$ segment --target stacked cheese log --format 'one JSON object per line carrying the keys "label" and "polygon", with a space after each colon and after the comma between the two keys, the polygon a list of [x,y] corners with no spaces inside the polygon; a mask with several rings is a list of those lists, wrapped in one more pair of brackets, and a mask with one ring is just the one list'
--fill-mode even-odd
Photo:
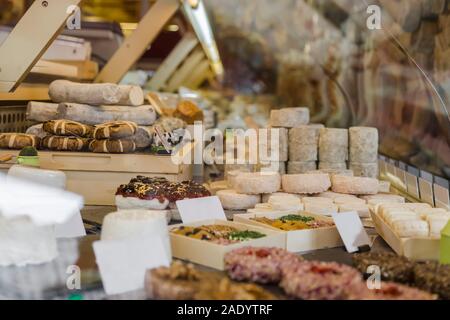
{"label": "stacked cheese log", "polygon": [[64,80],[56,80],[50,84],[49,95],[54,103],[30,102],[27,109],[27,120],[41,123],[28,128],[27,133],[42,139],[42,146],[50,150],[67,151],[80,151],[86,149],[94,152],[111,153],[126,153],[149,147],[153,139],[149,126],[155,123],[157,116],[153,106],[144,105],[144,95],[141,87],[112,84],[88,84],[76,83]]}
{"label": "stacked cheese log", "polygon": [[[260,130],[258,133],[258,146],[259,164],[258,168],[262,171],[272,171],[276,170],[283,174],[290,170],[286,165],[286,164],[289,159],[290,131],[295,128],[307,125],[310,120],[310,113],[308,108],[284,108],[277,110],[272,110],[270,117],[270,126],[267,130],[268,134],[266,135],[264,130]],[[271,129],[278,129],[278,138],[276,138],[277,135],[272,134]],[[277,152],[279,156],[275,156]]]}
{"label": "stacked cheese log", "polygon": [[349,129],[349,161],[350,159],[349,166],[355,176],[368,177],[374,178],[378,176],[378,131],[376,128],[360,127],[354,127]]}
{"label": "stacked cheese log", "polygon": [[335,170],[343,170],[347,169],[348,151],[348,129],[322,128],[319,135],[319,170],[326,170],[330,169]]}
{"label": "stacked cheese log", "polygon": [[441,234],[441,230],[445,227],[450,220],[450,212],[444,209],[437,208],[433,208],[429,205],[424,203],[384,203],[378,205],[376,211],[378,216],[386,222],[391,227],[398,237],[405,238],[417,237],[422,238],[440,238]]}
{"label": "stacked cheese log", "polygon": [[323,125],[308,125],[306,126],[300,126],[289,130],[289,159],[287,172],[290,174],[300,174],[317,169],[318,154],[319,136],[320,131],[323,127]]}

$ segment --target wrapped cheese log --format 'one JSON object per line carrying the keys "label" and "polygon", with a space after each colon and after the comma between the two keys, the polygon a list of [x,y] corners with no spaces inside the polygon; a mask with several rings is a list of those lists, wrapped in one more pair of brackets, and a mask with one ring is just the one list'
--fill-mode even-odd
{"label": "wrapped cheese log", "polygon": [[26,117],[27,121],[41,122],[45,122],[50,120],[54,120],[58,119],[58,104],[32,101],[30,101],[27,106]]}
{"label": "wrapped cheese log", "polygon": [[355,176],[360,177],[364,177],[377,178],[379,173],[378,168],[378,164],[377,162],[371,163],[360,163],[350,162],[349,166],[352,171],[353,171]]}
{"label": "wrapped cheese log", "polygon": [[349,158],[350,162],[357,163],[376,163],[378,156],[378,149],[379,137],[377,128],[361,127],[353,127],[349,129]]}
{"label": "wrapped cheese log", "polygon": [[101,140],[92,140],[89,144],[89,149],[91,152],[98,153],[133,153],[136,149],[136,145],[134,141],[130,139],[119,139],[115,140],[111,139],[105,139]]}
{"label": "wrapped cheese log", "polygon": [[135,135],[130,138],[135,142],[136,146],[136,149],[144,149],[150,147],[152,143],[152,134],[149,128],[145,127],[138,127]]}
{"label": "wrapped cheese log", "polygon": [[297,127],[308,124],[310,120],[310,114],[308,108],[285,108],[278,110],[272,110],[270,117],[270,126],[273,127],[292,128]]}
{"label": "wrapped cheese log", "polygon": [[312,170],[316,170],[317,168],[317,163],[314,161],[305,162],[293,161],[289,161],[287,167],[287,173],[290,174],[301,174],[306,173]]}
{"label": "wrapped cheese log", "polygon": [[47,132],[53,135],[60,136],[73,136],[84,137],[88,138],[91,137],[93,131],[93,127],[76,122],[68,120],[53,120],[43,123],[43,129]]}
{"label": "wrapped cheese log", "polygon": [[233,189],[239,193],[246,194],[259,194],[272,193],[276,192],[280,190],[281,182],[280,174],[273,172],[266,172],[262,173],[242,173],[237,175],[233,180]]}
{"label": "wrapped cheese log", "polygon": [[289,129],[289,160],[299,162],[309,162],[318,160],[318,153],[319,135],[321,127],[319,126],[300,126],[300,127]]}
{"label": "wrapped cheese log", "polygon": [[91,105],[71,103],[60,103],[58,107],[58,117],[56,118],[71,120],[90,125],[95,125],[107,122],[116,121],[130,121],[142,126],[148,126],[155,123],[157,116],[153,107],[149,105],[145,105],[136,107],[120,106],[100,106],[96,107]]}
{"label": "wrapped cheese log", "polygon": [[320,130],[319,145],[319,159],[321,162],[334,163],[345,163],[348,158],[348,129],[323,128]]}
{"label": "wrapped cheese log", "polygon": [[40,139],[42,139],[50,135],[50,134],[43,129],[43,125],[42,123],[30,127],[27,129],[26,134],[31,135],[33,135],[39,138]]}
{"label": "wrapped cheese log", "polygon": [[65,80],[56,80],[51,83],[49,87],[49,94],[52,101],[60,103],[64,102],[68,102],[93,105],[114,105],[139,106],[144,103],[144,95],[142,90],[139,86],[120,85],[107,83],[101,84],[91,84],[77,83]]}
{"label": "wrapped cheese log", "polygon": [[40,139],[36,136],[28,134],[14,133],[4,133],[0,135],[0,148],[9,149],[15,149],[19,150],[29,146],[37,148],[40,146]]}
{"label": "wrapped cheese log", "polygon": [[[278,161],[287,161],[289,156],[288,149],[288,130],[284,128],[269,128],[267,129],[262,129],[258,130],[258,146],[259,150],[258,152],[259,156],[264,155],[260,160],[264,161],[275,160],[275,152],[278,152]],[[278,136],[271,130],[278,130]]]}
{"label": "wrapped cheese log", "polygon": [[320,193],[328,190],[331,185],[330,178],[328,174],[293,174],[291,175],[284,175],[282,178],[282,187],[283,191],[290,193],[303,194],[311,194]]}
{"label": "wrapped cheese log", "polygon": [[46,136],[42,141],[42,147],[50,150],[61,151],[81,151],[87,147],[90,140],[78,137],[56,136]]}
{"label": "wrapped cheese log", "polygon": [[254,208],[256,204],[261,203],[261,196],[259,195],[240,194],[233,190],[219,190],[216,195],[220,200],[222,205],[225,210],[245,210],[249,209]]}
{"label": "wrapped cheese log", "polygon": [[118,139],[127,138],[135,135],[137,131],[138,127],[135,123],[126,121],[113,121],[115,122],[110,122],[95,126],[92,136],[93,138],[98,140],[105,139]]}
{"label": "wrapped cheese log", "polygon": [[339,175],[334,175],[331,177],[332,183],[332,191],[334,192],[346,194],[363,195],[378,194],[379,183],[377,179],[361,177],[351,177]]}

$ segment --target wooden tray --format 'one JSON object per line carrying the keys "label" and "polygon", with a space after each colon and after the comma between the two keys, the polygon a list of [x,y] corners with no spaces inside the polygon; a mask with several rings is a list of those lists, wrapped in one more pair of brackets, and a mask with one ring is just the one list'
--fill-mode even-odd
{"label": "wooden tray", "polygon": [[[202,265],[219,270],[224,270],[224,255],[228,252],[240,248],[248,246],[257,247],[275,247],[285,249],[285,238],[283,234],[279,232],[244,224],[234,222],[218,220],[207,220],[195,223],[187,224],[184,226],[191,226],[214,225],[214,224],[234,227],[239,230],[246,230],[257,231],[267,235],[266,237],[229,245],[219,245],[203,240],[194,239],[184,236],[170,233],[171,245],[172,253],[173,257]],[[170,230],[184,225],[175,225],[169,227]]]}
{"label": "wooden tray", "polygon": [[398,255],[401,255],[413,260],[439,260],[440,253],[440,239],[424,238],[402,238],[398,237],[391,227],[376,213],[371,210],[371,215],[377,232],[389,245]]}

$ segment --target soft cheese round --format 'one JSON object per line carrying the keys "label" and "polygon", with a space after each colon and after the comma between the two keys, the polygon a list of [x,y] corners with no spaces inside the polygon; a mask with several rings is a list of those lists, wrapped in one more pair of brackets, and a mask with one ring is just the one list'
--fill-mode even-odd
{"label": "soft cheese round", "polygon": [[308,194],[314,194],[324,192],[328,190],[331,185],[330,178],[328,174],[297,174],[295,175],[284,175],[282,178],[282,186],[283,190],[289,193]]}
{"label": "soft cheese round", "polygon": [[263,194],[272,193],[276,192],[280,190],[281,182],[281,178],[278,172],[264,172],[260,173],[243,173],[236,176],[233,182],[233,189],[239,193],[246,194]]}
{"label": "soft cheese round", "polygon": [[245,210],[249,209],[254,208],[256,204],[261,203],[261,195],[253,195],[237,193],[235,190],[230,190],[230,189],[218,191],[216,194],[220,200],[222,205],[225,210]]}

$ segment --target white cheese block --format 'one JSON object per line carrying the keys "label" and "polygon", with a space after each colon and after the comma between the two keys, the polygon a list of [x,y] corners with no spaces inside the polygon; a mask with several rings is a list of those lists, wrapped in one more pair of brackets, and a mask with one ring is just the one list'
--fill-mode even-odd
{"label": "white cheese block", "polygon": [[379,174],[378,166],[378,162],[370,163],[360,163],[350,162],[349,164],[349,168],[353,171],[355,176],[362,177],[366,177],[377,178]]}
{"label": "white cheese block", "polygon": [[162,211],[150,210],[120,210],[106,215],[103,221],[101,236],[101,241],[116,240],[126,240],[136,238],[141,238],[155,236],[161,236],[166,251],[171,261],[171,253],[170,240],[167,225],[166,213]]}
{"label": "white cheese block", "polygon": [[246,194],[256,194],[258,195],[268,193],[273,193],[279,191],[281,186],[281,178],[279,172],[264,172],[262,173],[242,173],[236,176],[233,182],[233,189],[239,193]]}
{"label": "white cheese block", "polygon": [[290,174],[303,174],[308,172],[317,168],[317,164],[315,161],[305,162],[293,161],[289,161],[287,164],[287,173]]}
{"label": "white cheese block", "polygon": [[301,211],[305,208],[304,207],[301,200],[297,197],[292,195],[272,195],[269,199],[268,204],[273,208],[276,210],[284,210]]}
{"label": "white cheese block", "polygon": [[305,211],[309,213],[320,215],[330,216],[334,213],[337,213],[339,210],[338,206],[333,204],[317,203],[309,203],[305,204]]}
{"label": "white cheese block", "polygon": [[28,218],[23,217],[10,219],[7,219],[0,216],[0,266],[23,266],[31,264],[40,264],[49,262],[56,258],[58,254],[55,231],[53,226],[37,226]]}
{"label": "white cheese block", "polygon": [[393,223],[393,228],[395,233],[400,237],[404,238],[417,237],[424,238],[429,237],[429,226],[426,221],[418,220],[400,220]]}
{"label": "white cheese block", "polygon": [[[365,200],[369,203],[372,204],[383,203],[381,202],[390,203],[405,203],[405,198],[401,196],[392,194],[382,194],[381,193],[374,195],[370,195],[360,196],[360,198]],[[375,200],[377,201],[372,201]]]}
{"label": "white cheese block", "polygon": [[[258,153],[260,156],[263,155],[262,161],[266,161],[278,159],[277,161],[287,161],[289,153],[288,152],[288,129],[284,128],[267,128],[258,130],[258,145],[259,149]],[[278,136],[272,130],[278,131]],[[275,159],[275,152],[279,153]]]}
{"label": "white cheese block", "polygon": [[218,196],[224,209],[227,210],[245,210],[249,209],[254,208],[256,204],[261,203],[261,196],[259,195],[242,194],[237,192],[233,190],[222,190],[217,192],[217,196]]}
{"label": "white cheese block", "polygon": [[273,110],[271,111],[270,120],[270,126],[273,127],[292,128],[297,127],[308,124],[310,120],[310,114],[308,108],[283,108],[285,109]]}
{"label": "white cheese block", "polygon": [[394,222],[401,220],[421,220],[419,215],[413,212],[409,212],[405,211],[401,212],[402,211],[396,211],[392,212],[389,212],[385,214],[384,218],[385,220],[389,225],[393,225]]}
{"label": "white cheese block", "polygon": [[448,215],[431,215],[427,217],[427,221],[429,225],[430,231],[430,235],[431,237],[440,238],[442,229],[447,225],[450,220],[450,216]]}
{"label": "white cheese block", "polygon": [[320,193],[326,191],[330,188],[331,184],[329,175],[325,174],[299,174],[295,175],[284,175],[282,178],[282,186],[283,190],[289,193],[306,194],[313,194]]}
{"label": "white cheese block", "polygon": [[337,175],[333,175],[331,181],[332,179],[332,191],[340,193],[349,194],[359,195],[370,194],[377,194],[378,190],[379,184],[377,179],[361,177],[352,177]]}
{"label": "white cheese block", "polygon": [[370,213],[369,206],[365,204],[351,203],[347,204],[343,204],[339,205],[339,211],[340,213],[345,212],[351,212],[356,211],[361,218],[366,218],[370,217]]}
{"label": "white cheese block", "polygon": [[362,163],[373,163],[377,162],[378,152],[378,146],[379,140],[378,135],[378,131],[376,128],[366,127],[353,127],[349,129],[349,158],[351,162]]}
{"label": "white cheese block", "polygon": [[256,204],[254,208],[257,209],[266,209],[270,210],[273,209],[271,205],[268,203],[259,203],[257,204]]}
{"label": "white cheese block", "polygon": [[336,193],[331,191],[327,191],[322,193],[317,194],[317,197],[325,198],[329,198],[334,200],[334,199],[338,197],[342,197],[344,195],[340,193]]}
{"label": "white cheese block", "polygon": [[135,197],[125,197],[121,195],[115,195],[115,201],[116,205],[119,210],[137,209],[154,210],[166,210],[169,204],[169,200],[164,199],[162,203],[159,199],[146,200]]}

